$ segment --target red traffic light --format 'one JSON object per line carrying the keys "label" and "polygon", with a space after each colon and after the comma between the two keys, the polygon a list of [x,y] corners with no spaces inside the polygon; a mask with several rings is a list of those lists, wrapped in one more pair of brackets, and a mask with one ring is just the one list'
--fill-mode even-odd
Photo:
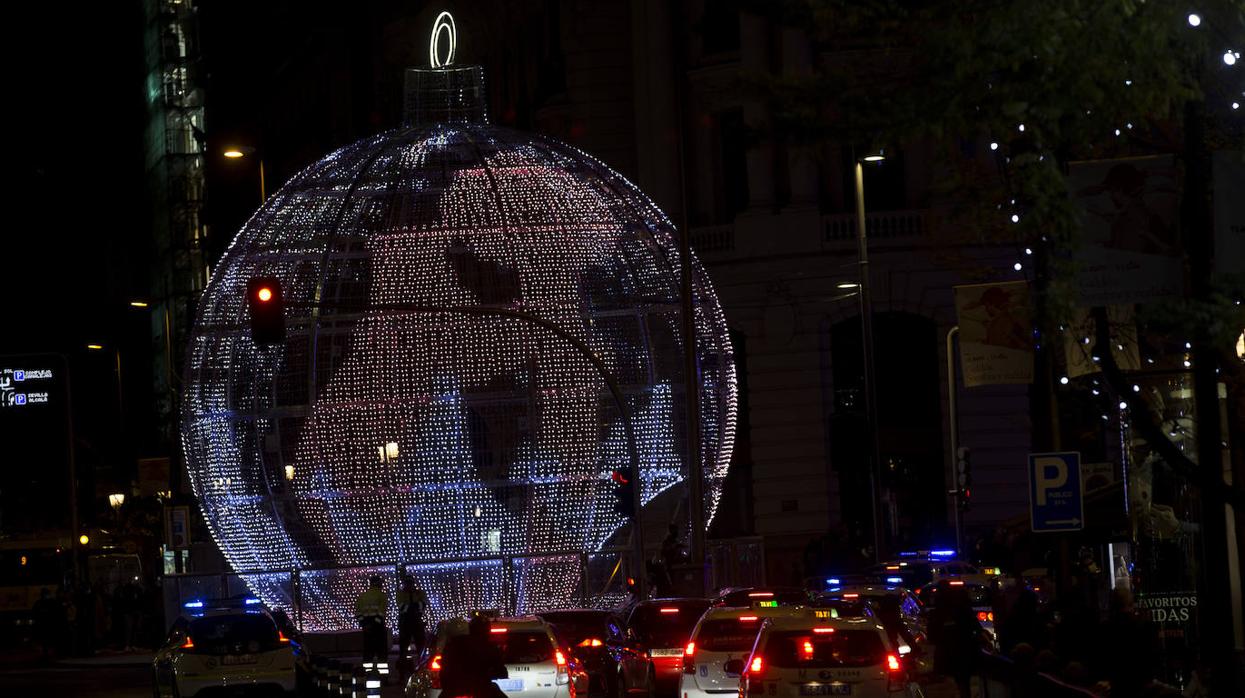
{"label": "red traffic light", "polygon": [[280,280],[274,277],[261,277],[250,279],[247,283],[247,301],[252,339],[258,346],[268,346],[281,343],[285,338],[285,326],[283,294]]}

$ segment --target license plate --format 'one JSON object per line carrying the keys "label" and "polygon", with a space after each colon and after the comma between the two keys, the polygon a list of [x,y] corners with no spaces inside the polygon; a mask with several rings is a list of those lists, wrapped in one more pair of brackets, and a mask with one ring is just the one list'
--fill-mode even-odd
{"label": "license plate", "polygon": [[683,654],[683,648],[674,648],[672,649],[653,649],[650,653],[652,657],[681,657]]}
{"label": "license plate", "polygon": [[221,658],[221,664],[224,666],[248,665],[257,663],[257,657],[254,655],[226,655]]}
{"label": "license plate", "polygon": [[522,679],[497,679],[493,682],[504,692],[522,692],[523,690],[524,683]]}
{"label": "license plate", "polygon": [[835,683],[829,684],[805,684],[800,686],[800,695],[805,696],[824,696],[851,695],[851,684]]}

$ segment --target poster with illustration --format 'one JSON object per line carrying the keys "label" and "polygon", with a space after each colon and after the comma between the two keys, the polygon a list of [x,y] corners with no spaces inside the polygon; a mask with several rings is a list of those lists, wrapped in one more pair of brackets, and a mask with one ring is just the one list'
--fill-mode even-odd
{"label": "poster with illustration", "polygon": [[1007,282],[956,286],[954,290],[957,315],[959,325],[960,354],[965,387],[1002,384],[1027,384],[1033,381],[1033,330],[1030,315],[1028,286],[1024,281]]}
{"label": "poster with illustration", "polygon": [[1073,163],[1070,169],[1069,190],[1081,210],[1082,238],[1077,260],[1081,304],[1092,307],[1124,303],[1143,303],[1180,294],[1182,289],[1181,250],[1177,227],[1179,196],[1175,164],[1171,156],[1148,157]]}

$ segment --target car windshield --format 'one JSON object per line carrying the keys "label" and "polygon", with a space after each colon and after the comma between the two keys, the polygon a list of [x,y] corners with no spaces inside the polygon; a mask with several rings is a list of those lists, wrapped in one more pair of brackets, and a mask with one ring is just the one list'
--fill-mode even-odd
{"label": "car windshield", "polygon": [[774,632],[767,640],[764,650],[764,656],[771,666],[778,668],[851,668],[871,666],[885,662],[885,646],[878,632],[873,630],[835,629],[834,632],[818,633],[807,630]]}
{"label": "car windshield", "polygon": [[279,643],[277,628],[270,618],[261,614],[237,614],[212,616],[194,619],[190,624],[190,636],[195,651],[199,653],[218,654],[232,653],[237,654],[258,652],[271,649]]}
{"label": "car windshield", "polygon": [[685,646],[696,623],[708,606],[708,600],[695,600],[663,603],[659,602],[640,606],[633,613],[630,625],[639,640],[650,648],[681,648]]}
{"label": "car windshield", "polygon": [[586,640],[596,639],[604,641],[606,634],[606,622],[609,616],[607,613],[598,611],[561,611],[538,614],[545,620],[553,625],[554,631],[560,641],[570,646],[575,646]]}
{"label": "car windshield", "polygon": [[761,622],[754,616],[747,619],[734,618],[703,621],[694,639],[698,650],[713,652],[746,652],[752,648]]}
{"label": "car windshield", "polygon": [[504,663],[511,664],[536,663],[551,661],[554,649],[550,640],[544,632],[536,631],[519,631],[506,629],[506,632],[497,632],[501,628],[494,628],[490,635],[491,642],[500,647]]}

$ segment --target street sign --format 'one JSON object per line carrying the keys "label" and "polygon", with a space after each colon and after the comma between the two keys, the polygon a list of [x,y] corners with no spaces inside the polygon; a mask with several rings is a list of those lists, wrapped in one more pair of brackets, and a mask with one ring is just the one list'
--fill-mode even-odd
{"label": "street sign", "polygon": [[1031,526],[1032,532],[1056,532],[1081,530],[1084,526],[1083,503],[1083,484],[1080,469],[1080,454],[1075,452],[1029,454],[1029,467]]}

